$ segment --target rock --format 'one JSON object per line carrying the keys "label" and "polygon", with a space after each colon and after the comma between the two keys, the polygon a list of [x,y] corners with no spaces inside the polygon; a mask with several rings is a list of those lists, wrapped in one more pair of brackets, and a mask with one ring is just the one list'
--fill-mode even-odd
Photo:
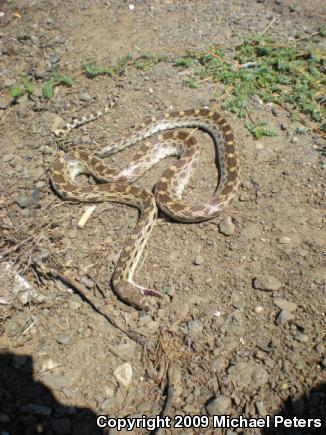
{"label": "rock", "polygon": [[16,80],[11,78],[7,78],[9,79],[4,80],[3,85],[5,88],[9,88],[15,85],[16,84]]}
{"label": "rock", "polygon": [[294,338],[298,341],[303,343],[307,343],[309,340],[309,336],[305,334],[301,333],[302,334],[299,334]]}
{"label": "rock", "polygon": [[257,411],[259,416],[264,417],[267,415],[267,411],[265,407],[263,402],[259,401],[256,401],[255,404]]}
{"label": "rock", "polygon": [[57,53],[53,52],[48,55],[48,60],[50,64],[55,64],[59,62],[60,61],[60,57]]}
{"label": "rock", "polygon": [[198,320],[191,320],[187,322],[188,330],[188,334],[192,336],[193,337],[195,337],[202,333],[203,329],[203,323]]}
{"label": "rock", "polygon": [[292,241],[293,240],[289,237],[283,236],[279,238],[278,241],[281,244],[290,244]]}
{"label": "rock", "polygon": [[70,387],[70,382],[68,378],[67,377],[63,375],[48,374],[43,377],[42,377],[41,381],[50,388],[54,390],[60,390],[66,387]]}
{"label": "rock", "polygon": [[38,415],[46,416],[50,416],[52,413],[52,409],[49,407],[48,406],[31,403],[30,403],[26,405],[22,405],[20,408],[20,411],[24,413],[28,413]]}
{"label": "rock", "polygon": [[5,163],[7,163],[15,159],[15,154],[11,153],[10,153],[3,155],[2,160]]}
{"label": "rock", "polygon": [[227,236],[229,236],[233,234],[235,230],[235,226],[232,221],[231,217],[227,215],[220,223],[219,226],[219,231],[223,234]]}
{"label": "rock", "polygon": [[87,277],[82,277],[81,282],[83,284],[88,288],[90,288],[90,289],[94,287],[94,285],[95,285],[93,280]]}
{"label": "rock", "polygon": [[199,255],[196,256],[193,261],[193,264],[198,265],[202,265],[205,261],[204,257],[203,256],[199,254]]}
{"label": "rock", "polygon": [[56,341],[60,344],[67,345],[71,342],[72,336],[70,335],[61,335],[63,336],[58,336],[56,339]]}
{"label": "rock", "polygon": [[297,308],[297,304],[293,302],[288,301],[284,299],[279,298],[275,298],[273,301],[276,306],[282,310],[284,310],[290,313],[296,310]]}
{"label": "rock", "polygon": [[152,321],[153,321],[152,317],[148,314],[146,314],[144,315],[139,318],[138,325],[141,327],[146,325]]}
{"label": "rock", "polygon": [[31,204],[31,198],[29,196],[25,195],[20,195],[16,200],[16,201],[20,208],[24,209],[25,208],[29,207]]}
{"label": "rock", "polygon": [[255,313],[258,314],[262,314],[264,311],[264,307],[262,306],[256,306],[255,309]]}
{"label": "rock", "polygon": [[117,355],[119,355],[120,358],[125,360],[127,359],[131,359],[133,356],[136,350],[136,343],[132,341],[128,341],[127,343],[120,343],[114,350]]}
{"label": "rock", "polygon": [[84,93],[80,93],[79,97],[80,101],[86,102],[91,101],[93,97],[87,93],[85,91]]}
{"label": "rock", "polygon": [[70,434],[71,432],[71,421],[67,418],[56,418],[51,420],[51,427],[54,433],[60,435]]}
{"label": "rock", "polygon": [[267,383],[268,381],[268,374],[266,370],[259,364],[254,362],[240,362],[235,365],[230,367],[227,373],[232,383],[239,389],[250,388],[250,390],[254,390]]}
{"label": "rock", "polygon": [[127,363],[120,365],[113,373],[118,382],[124,386],[126,388],[128,388],[132,381],[133,372],[131,364],[128,361]]}
{"label": "rock", "polygon": [[167,287],[166,290],[166,294],[171,297],[175,295],[176,291],[175,287],[173,286],[169,286],[171,287]]}
{"label": "rock", "polygon": [[40,190],[36,189],[34,189],[31,193],[31,200],[34,206],[37,206],[41,198],[41,194]]}
{"label": "rock", "polygon": [[209,400],[209,402],[205,405],[207,413],[211,416],[218,415],[229,415],[230,413],[231,408],[232,404],[230,397],[229,397],[225,395],[219,395]]}
{"label": "rock", "polygon": [[[46,183],[43,181],[42,180],[38,181],[35,185],[35,186],[37,189],[41,189],[46,186]],[[17,168],[16,169],[17,171]]]}
{"label": "rock", "polygon": [[324,358],[322,362],[322,366],[325,370],[326,368],[326,358]]}
{"label": "rock", "polygon": [[292,320],[296,317],[294,315],[289,312],[285,310],[282,310],[279,314],[276,319],[276,324],[280,326],[285,324],[291,320]]}
{"label": "rock", "polygon": [[30,35],[30,39],[31,41],[34,45],[38,45],[39,44],[39,40],[38,36],[34,35]]}
{"label": "rock", "polygon": [[316,345],[315,348],[316,353],[323,355],[325,351],[325,345],[322,343],[320,343]]}
{"label": "rock", "polygon": [[254,288],[266,291],[275,291],[279,289],[282,285],[282,284],[279,280],[272,276],[268,275],[260,274],[255,277],[253,282]]}
{"label": "rock", "polygon": [[4,95],[0,96],[0,109],[4,110],[9,107],[12,101],[12,98],[10,94],[6,94],[8,95]]}

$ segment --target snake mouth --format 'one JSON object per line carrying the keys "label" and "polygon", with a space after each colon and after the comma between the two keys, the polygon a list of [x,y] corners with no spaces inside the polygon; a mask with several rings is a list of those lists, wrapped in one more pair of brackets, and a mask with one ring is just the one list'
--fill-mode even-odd
{"label": "snake mouth", "polygon": [[162,294],[157,291],[151,289],[145,288],[144,288],[140,291],[146,296],[151,296],[156,297],[161,299],[163,297]]}

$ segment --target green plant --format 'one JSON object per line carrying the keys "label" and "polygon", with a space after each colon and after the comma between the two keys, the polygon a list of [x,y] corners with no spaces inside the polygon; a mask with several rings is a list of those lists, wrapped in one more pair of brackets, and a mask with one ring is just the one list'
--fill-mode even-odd
{"label": "green plant", "polygon": [[246,128],[252,133],[255,138],[255,139],[259,139],[264,136],[274,137],[278,135],[275,129],[268,127],[266,122],[264,121],[260,121],[258,122],[246,124]]}
{"label": "green plant", "polygon": [[11,89],[10,94],[12,98],[17,99],[26,94],[32,94],[34,91],[34,86],[32,82],[26,78],[23,78],[20,84],[16,85]]}
{"label": "green plant", "polygon": [[70,87],[73,86],[73,81],[69,76],[63,75],[59,73],[54,73],[48,82],[43,85],[42,90],[42,94],[44,98],[50,100],[53,98],[54,94],[54,90],[55,86],[62,85]]}
{"label": "green plant", "polygon": [[[235,113],[240,117],[246,117],[253,98],[258,97],[263,103],[275,103],[285,107],[291,105],[291,116],[294,120],[299,112],[306,115],[313,121],[321,123],[326,114],[325,109],[318,101],[318,96],[326,83],[325,77],[323,73],[326,67],[326,58],[315,49],[302,46],[298,47],[292,44],[285,45],[275,44],[268,36],[255,34],[244,39],[242,43],[232,50],[227,50],[210,46],[203,53],[191,55],[197,62],[193,64],[193,77],[184,82],[191,87],[197,86],[201,83],[210,80],[222,83],[226,91],[222,108]],[[176,64],[188,67],[190,62],[183,62],[182,58],[178,58]],[[323,35],[321,30],[319,35]],[[199,68],[195,66],[199,64]]]}
{"label": "green plant", "polygon": [[90,64],[87,64],[83,66],[83,68],[85,72],[87,77],[92,78],[93,78],[99,75],[107,75],[112,76],[114,73],[114,68],[112,67],[102,67]]}
{"label": "green plant", "polygon": [[150,68],[159,63],[168,60],[167,56],[157,54],[149,52],[144,52],[135,60],[134,64],[135,64],[136,68],[143,70]]}
{"label": "green plant", "polygon": [[175,66],[179,66],[189,68],[193,66],[195,62],[195,60],[193,57],[189,56],[183,56],[185,57],[181,57],[174,59],[173,64]]}

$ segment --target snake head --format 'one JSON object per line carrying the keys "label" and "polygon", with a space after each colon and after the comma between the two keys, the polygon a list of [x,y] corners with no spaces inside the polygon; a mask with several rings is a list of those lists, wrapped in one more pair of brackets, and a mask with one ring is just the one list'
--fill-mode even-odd
{"label": "snake head", "polygon": [[149,300],[149,296],[153,296],[161,298],[162,297],[160,293],[154,290],[148,289],[128,281],[122,281],[115,284],[114,287],[115,292],[118,296],[122,300],[126,303],[133,306],[138,309],[148,311],[150,307]]}

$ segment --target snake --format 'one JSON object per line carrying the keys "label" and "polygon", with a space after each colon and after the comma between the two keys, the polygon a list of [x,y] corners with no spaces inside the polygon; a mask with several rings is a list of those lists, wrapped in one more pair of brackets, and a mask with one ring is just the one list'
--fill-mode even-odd
{"label": "snake", "polygon": [[[68,151],[60,149],[50,169],[50,181],[56,193],[64,200],[89,203],[110,201],[136,207],[139,211],[138,221],[122,250],[111,279],[112,288],[118,297],[124,302],[140,310],[148,310],[154,298],[162,298],[162,292],[139,285],[134,282],[134,275],[139,265],[142,254],[156,220],[158,208],[173,220],[190,223],[202,222],[215,218],[228,204],[235,195],[239,185],[239,163],[234,132],[229,124],[221,114],[208,108],[185,110],[173,111],[156,115],[145,120],[132,134],[101,149],[94,152],[79,146]],[[208,133],[215,145],[218,174],[217,186],[212,198],[199,204],[192,204],[182,200],[182,194],[198,161],[201,148],[193,133],[197,130]],[[153,193],[133,183],[155,164],[167,156],[176,156],[177,160],[164,171],[155,186]],[[140,147],[127,166],[121,169],[112,168],[103,159],[128,147],[133,146],[141,141]],[[108,112],[107,106],[104,111],[77,119],[54,131],[55,135],[62,140],[71,129],[94,120]],[[85,174],[93,177],[97,183],[90,185],[81,185],[76,178],[79,174]]]}

